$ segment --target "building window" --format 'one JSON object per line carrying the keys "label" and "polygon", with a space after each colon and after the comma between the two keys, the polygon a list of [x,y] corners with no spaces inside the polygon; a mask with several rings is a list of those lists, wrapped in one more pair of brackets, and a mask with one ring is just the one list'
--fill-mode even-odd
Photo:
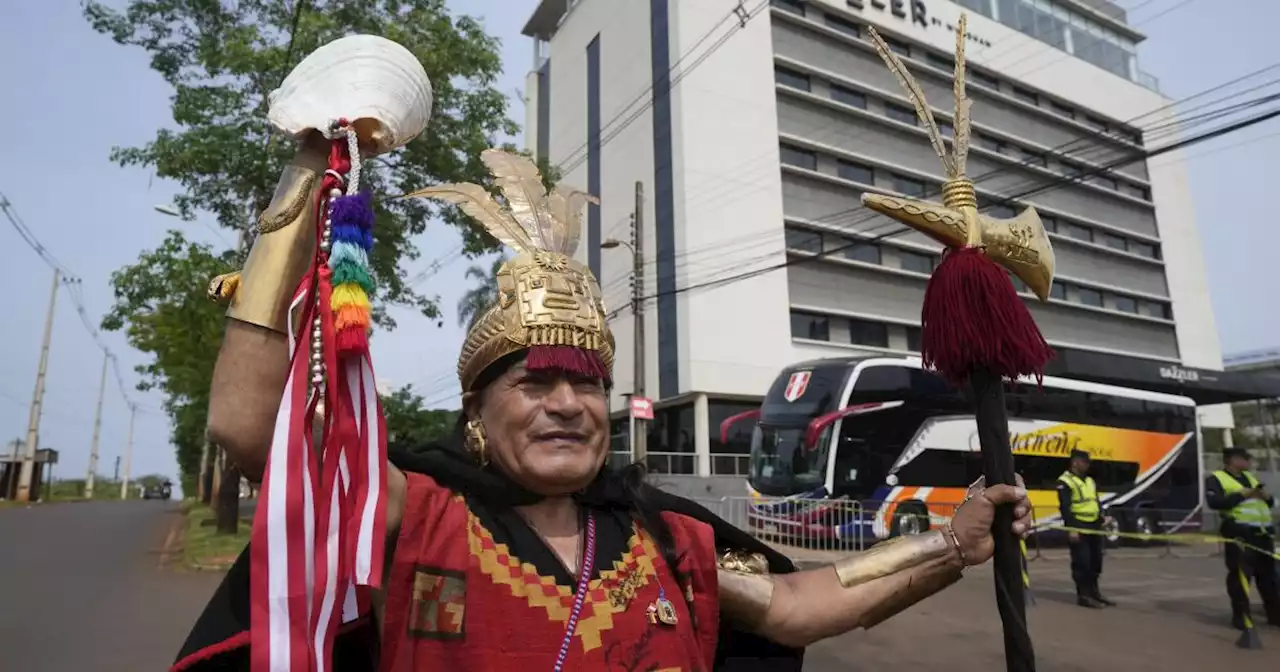
{"label": "building window", "polygon": [[1081,165],[1062,160],[1061,164],[1063,173],[1068,176],[1073,177],[1084,174],[1085,170]]}
{"label": "building window", "polygon": [[828,317],[796,312],[791,312],[791,327],[792,337],[812,340],[829,341],[831,336]]}
{"label": "building window", "polygon": [[1050,298],[1061,300],[1066,300],[1067,296],[1066,287],[1063,283],[1058,282],[1054,282],[1051,286]]}
{"label": "building window", "polygon": [[1014,208],[1010,206],[1002,204],[992,204],[986,208],[987,215],[999,219],[1010,219],[1016,216],[1016,212]]}
{"label": "building window", "polygon": [[1141,146],[1143,143],[1143,133],[1140,131],[1121,131],[1122,136],[1131,143]]}
{"label": "building window", "polygon": [[887,324],[856,319],[849,319],[850,344],[878,347],[888,347]]}
{"label": "building window", "polygon": [[1078,300],[1081,304],[1096,307],[1103,307],[1103,296],[1101,292],[1096,290],[1078,287],[1076,290]]}
{"label": "building window", "polygon": [[1089,242],[1093,242],[1093,232],[1091,229],[1077,225],[1073,223],[1061,222],[1058,227],[1058,233],[1079,240]]}
{"label": "building window", "polygon": [[1108,132],[1108,124],[1104,121],[1098,119],[1090,115],[1085,115],[1084,119],[1084,123],[1088,126],[1099,132],[1104,133]]}
{"label": "building window", "polygon": [[1150,201],[1150,194],[1147,188],[1127,183],[1122,183],[1122,192],[1126,194],[1146,201]]}
{"label": "building window", "polygon": [[916,126],[918,121],[917,115],[913,109],[904,107],[890,103],[885,104],[887,117],[896,121]]}
{"label": "building window", "polygon": [[812,151],[795,148],[787,145],[781,145],[780,150],[782,163],[810,170],[816,170],[817,166],[817,159],[816,154]]}
{"label": "building window", "polygon": [[1042,225],[1046,232],[1056,232],[1058,229],[1058,224],[1055,217],[1041,215]]}
{"label": "building window", "polygon": [[1038,94],[1034,92],[1014,86],[1012,90],[1014,97],[1021,101],[1029,104],[1038,106],[1039,102]]}
{"label": "building window", "polygon": [[709,451],[711,455],[711,467],[713,475],[746,476],[753,432],[757,422],[752,419],[741,420],[730,425],[725,437],[728,442],[721,442],[721,435],[718,430],[723,422],[735,416],[748,411],[758,411],[761,405],[750,403],[708,400],[708,424],[713,430],[709,439]]}
{"label": "building window", "polygon": [[1028,165],[1047,168],[1048,162],[1045,155],[1029,151],[1024,150],[1025,163]]}
{"label": "building window", "polygon": [[825,17],[825,22],[827,26],[841,32],[856,38],[861,38],[862,28],[857,24],[837,16],[827,14]]}
{"label": "building window", "polygon": [[845,257],[851,260],[876,264],[881,264],[881,248],[876,243],[852,242],[845,250]]}
{"label": "building window", "polygon": [[893,189],[905,195],[913,197],[922,198],[926,196],[926,185],[921,181],[899,175],[893,174],[892,179]]}
{"label": "building window", "polygon": [[806,12],[805,3],[801,0],[771,0],[771,5],[785,11],[797,14],[797,15],[804,16]]}
{"label": "building window", "polygon": [[922,329],[919,327],[908,326],[906,329],[907,349],[912,352],[921,352]]}
{"label": "building window", "polygon": [[979,147],[992,151],[999,152],[1003,151],[1004,143],[996,138],[983,134],[978,133],[973,135],[974,144]]}
{"label": "building window", "polygon": [[859,164],[842,160],[838,162],[838,176],[844,179],[868,185],[874,185],[874,172],[872,168]]}
{"label": "building window", "polygon": [[1116,179],[1102,175],[1096,175],[1091,177],[1089,181],[1098,186],[1111,190],[1118,190],[1118,185]]}
{"label": "building window", "polygon": [[1061,116],[1074,120],[1076,116],[1074,109],[1054,101],[1048,101],[1048,106],[1051,111]]}
{"label": "building window", "polygon": [[916,253],[904,251],[899,251],[900,267],[904,270],[920,273],[929,274],[934,270],[934,257],[930,255]]}
{"label": "building window", "polygon": [[954,127],[951,123],[942,121],[936,121],[937,125],[941,134],[945,137],[950,138],[954,138]]}
{"label": "building window", "polygon": [[823,247],[822,234],[814,231],[800,229],[786,228],[785,235],[787,248],[816,254],[823,252]]}
{"label": "building window", "polygon": [[942,56],[931,52],[926,55],[926,60],[929,65],[947,72],[954,72],[955,64],[951,58]]}
{"label": "building window", "polygon": [[1114,296],[1114,309],[1123,312],[1136,314],[1138,311],[1136,300],[1130,297],[1122,296]]}
{"label": "building window", "polygon": [[775,81],[779,84],[807,92],[811,90],[811,81],[808,75],[784,68],[780,67],[775,67]]}
{"label": "building window", "polygon": [[995,77],[978,70],[968,69],[966,74],[968,78],[977,83],[994,90],[999,91],[999,79]]}
{"label": "building window", "polygon": [[1108,247],[1123,251],[1127,251],[1128,242],[1126,238],[1105,232],[1099,232],[1100,242]]}
{"label": "building window", "polygon": [[1015,291],[1020,293],[1029,291],[1029,290],[1025,283],[1019,278],[1017,276],[1010,273],[1009,275],[1011,283],[1015,290]]}
{"label": "building window", "polygon": [[911,56],[910,47],[906,44],[897,40],[881,35],[890,50],[903,57],[910,58]]}
{"label": "building window", "polygon": [[1128,244],[1128,251],[1133,254],[1152,259],[1159,259],[1157,247],[1153,244],[1134,240],[1130,240]]}
{"label": "building window", "polygon": [[1151,301],[1139,301],[1139,313],[1151,317],[1166,319],[1170,319],[1170,312],[1168,304]]}
{"label": "building window", "polygon": [[837,102],[864,110],[867,108],[867,98],[865,94],[842,87],[834,85],[832,85],[830,91],[831,98]]}

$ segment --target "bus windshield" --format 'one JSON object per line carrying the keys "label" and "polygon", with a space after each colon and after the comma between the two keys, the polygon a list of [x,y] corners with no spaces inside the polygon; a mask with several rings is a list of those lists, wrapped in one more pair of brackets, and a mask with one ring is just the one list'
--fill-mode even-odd
{"label": "bus windshield", "polygon": [[838,408],[851,369],[846,364],[790,370],[779,376],[769,390],[762,405],[759,423],[753,434],[749,483],[759,493],[772,496],[783,496],[812,493],[825,484],[829,459],[830,437],[829,428],[809,451],[803,447],[805,432],[813,419]]}

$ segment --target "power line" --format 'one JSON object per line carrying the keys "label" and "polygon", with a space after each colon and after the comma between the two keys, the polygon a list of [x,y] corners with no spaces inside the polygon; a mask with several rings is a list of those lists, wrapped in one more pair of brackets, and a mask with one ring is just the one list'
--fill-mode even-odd
{"label": "power line", "polygon": [[[723,278],[687,286],[666,292],[659,292],[641,298],[646,301],[664,296],[677,295],[697,290],[717,287],[745,280],[791,266],[814,261],[862,244],[875,241],[912,230],[908,227],[900,227],[895,230],[873,237],[865,238],[828,250],[792,259],[760,269],[739,273]],[[1113,162],[1112,167],[1150,158],[1229,134],[1280,116],[1280,109],[1276,109],[1227,126],[1212,130],[1191,138],[1141,153],[1135,156]],[[1078,181],[1089,175],[1080,175],[1058,180],[1058,184],[1048,188],[1058,188]],[[1047,188],[1039,187],[1030,191],[1004,198],[1004,202],[1035,193],[1043,193]],[[613,318],[623,310],[625,306],[608,316]]]}

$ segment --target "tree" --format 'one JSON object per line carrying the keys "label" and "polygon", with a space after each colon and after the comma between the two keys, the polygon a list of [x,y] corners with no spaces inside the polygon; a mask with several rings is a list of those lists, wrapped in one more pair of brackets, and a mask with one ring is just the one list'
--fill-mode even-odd
{"label": "tree", "polygon": [[[162,129],[146,146],[114,149],[111,158],[123,166],[143,166],[179,183],[184,191],[174,201],[186,219],[199,210],[212,212],[222,226],[240,231],[269,204],[280,171],[293,152],[291,143],[273,133],[266,120],[268,96],[299,59],[323,44],[350,33],[382,35],[401,44],[420,59],[433,85],[433,118],[426,132],[400,150],[365,163],[361,183],[374,193],[377,210],[376,245],[370,260],[378,291],[379,308],[389,304],[415,307],[429,318],[439,317],[436,301],[415,292],[399,262],[421,256],[410,239],[424,230],[428,218],[436,213],[462,231],[466,252],[473,256],[496,248],[496,241],[468,223],[454,207],[440,209],[426,200],[384,198],[439,182],[488,182],[488,174],[479,158],[480,151],[493,145],[498,134],[513,134],[519,129],[507,115],[507,98],[493,86],[501,70],[497,43],[473,17],[451,17],[443,0],[342,0],[320,1],[240,0],[234,3],[181,0],[132,0],[122,12],[93,1],[85,3],[84,15],[95,30],[123,45],[140,47],[151,55],[151,65],[175,90],[171,106],[177,129]],[[375,311],[380,326],[395,326],[383,310]]]}
{"label": "tree", "polygon": [[480,266],[472,266],[467,269],[466,278],[478,280],[478,284],[467,290],[458,302],[458,324],[470,330],[481,317],[497,302],[498,292],[496,275],[506,259],[500,257],[492,262],[490,270],[487,274]]}
{"label": "tree", "polygon": [[178,231],[171,231],[157,249],[142,252],[137,262],[114,272],[110,280],[116,300],[101,323],[104,330],[124,332],[130,345],[151,357],[151,361],[135,368],[142,375],[139,390],[159,389],[164,394],[164,407],[172,422],[172,441],[175,446],[183,491],[195,494],[207,419],[207,407],[213,368],[221,342],[224,309],[206,298],[205,292],[209,279],[232,268],[233,254],[230,250],[216,255],[209,246],[189,241]]}
{"label": "tree", "polygon": [[425,409],[423,398],[412,391],[412,386],[406,386],[389,395],[382,396],[382,402],[386,423],[388,443],[406,447],[422,446],[446,440],[452,432],[459,412],[455,410]]}

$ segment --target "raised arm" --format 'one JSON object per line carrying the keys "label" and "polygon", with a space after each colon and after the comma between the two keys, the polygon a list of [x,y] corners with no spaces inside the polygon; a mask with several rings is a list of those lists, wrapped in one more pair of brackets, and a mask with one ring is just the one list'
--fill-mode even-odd
{"label": "raised arm", "polygon": [[972,500],[957,513],[950,528],[881,543],[870,550],[839,561],[832,566],[789,574],[772,575],[722,568],[719,572],[721,609],[726,617],[762,636],[786,646],[799,647],[858,628],[870,628],[958,581],[965,566],[985,563],[995,550],[990,530],[996,504],[1016,504],[1014,530],[1021,535],[1028,530],[1030,507],[1023,489],[1006,486],[995,486],[983,490],[975,488]]}
{"label": "raised arm", "polygon": [[288,366],[288,304],[314,253],[314,223],[316,198],[327,163],[326,144],[317,134],[301,144],[292,162],[284,170],[270,205],[259,217],[259,234],[238,279],[219,279],[224,287],[210,289],[231,300],[224,337],[214,372],[209,411],[209,430],[212,440],[222,447],[251,481],[262,479]]}

